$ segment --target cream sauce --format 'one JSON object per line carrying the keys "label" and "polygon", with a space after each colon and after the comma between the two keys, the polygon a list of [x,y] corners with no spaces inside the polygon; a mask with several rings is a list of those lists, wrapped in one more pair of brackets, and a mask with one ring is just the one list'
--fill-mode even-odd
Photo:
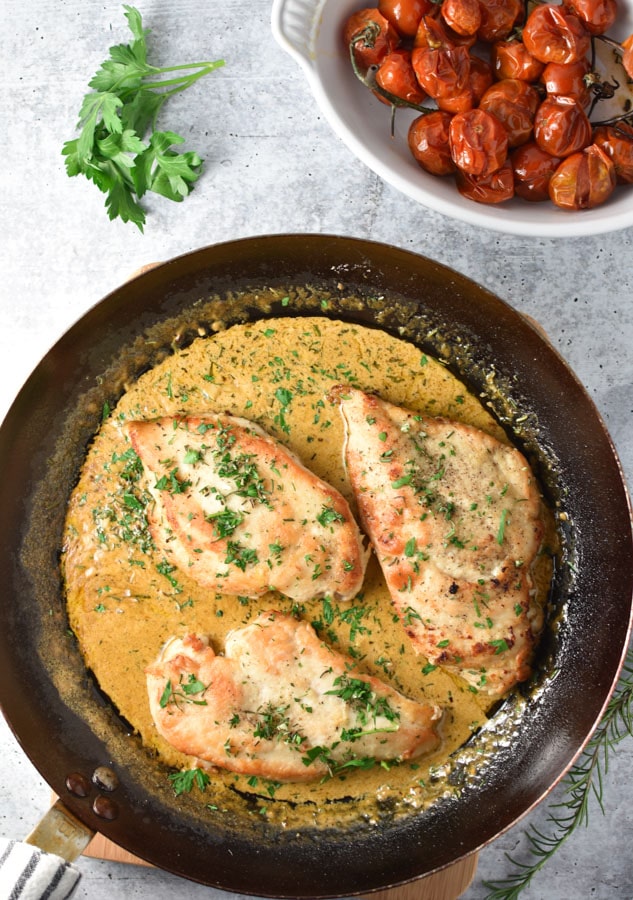
{"label": "cream sauce", "polygon": [[[324,807],[334,808],[338,824],[346,816],[371,818],[376,802],[398,796],[408,806],[423,807],[433,798],[434,774],[486,719],[487,700],[441,669],[426,670],[425,660],[415,654],[395,615],[376,559],[370,561],[362,593],[350,604],[321,600],[298,604],[273,593],[255,601],[209,592],[189,578],[186,571],[172,569],[151,545],[133,452],[122,428],[124,421],[209,411],[226,412],[253,420],[295,452],[307,467],[339,489],[354,506],[342,458],[343,426],[339,411],[326,399],[333,384],[346,382],[418,412],[469,423],[507,441],[504,432],[475,396],[441,364],[412,345],[378,330],[318,317],[273,319],[235,326],[210,337],[203,337],[164,360],[130,386],[102,426],[91,445],[68,509],[62,562],[66,586],[68,616],[86,662],[104,692],[161,764],[178,769],[191,767],[192,760],[177,753],[158,735],[150,715],[144,672],[169,637],[193,631],[208,635],[215,650],[221,652],[227,631],[251,620],[260,610],[274,608],[294,612],[315,625],[322,639],[355,658],[360,669],[382,678],[410,697],[439,704],[445,711],[442,748],[416,763],[359,770],[317,784],[276,786],[223,772],[213,773],[211,786],[199,796],[205,804],[221,804],[228,789],[254,794],[266,816],[283,824],[288,804],[274,804],[272,798],[310,805],[313,819],[321,825]],[[351,797],[369,801],[343,813],[337,800]],[[544,603],[550,572],[544,561],[538,588]]]}

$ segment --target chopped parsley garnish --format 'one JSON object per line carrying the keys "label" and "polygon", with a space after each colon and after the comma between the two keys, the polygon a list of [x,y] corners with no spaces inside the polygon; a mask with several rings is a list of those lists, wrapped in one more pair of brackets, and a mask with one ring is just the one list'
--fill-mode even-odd
{"label": "chopped parsley garnish", "polygon": [[334,687],[325,694],[339,697],[358,713],[359,719],[362,725],[366,725],[370,720],[374,721],[381,716],[392,722],[400,718],[399,713],[390,706],[388,698],[378,696],[373,690],[369,682],[363,679],[355,678],[342,674],[334,679]]}
{"label": "chopped parsley garnish", "polygon": [[323,506],[320,512],[315,519],[319,522],[318,523],[325,527],[335,522],[341,522],[345,521],[345,517],[331,506]]}
{"label": "chopped parsley garnish", "polygon": [[321,762],[327,767],[330,778],[349,768],[357,768],[368,769],[373,768],[377,760],[373,757],[357,757],[351,756],[345,760],[340,762],[334,759],[331,753],[331,748],[324,746],[317,746],[309,749],[302,758],[303,765],[308,766],[316,762]]}
{"label": "chopped parsley garnish", "polygon": [[230,540],[227,544],[227,553],[224,561],[226,565],[233,564],[242,571],[246,570],[247,566],[256,564],[258,561],[257,551],[253,548],[244,547],[240,542]]}
{"label": "chopped parsley garnish", "polygon": [[181,593],[183,589],[177,579],[171,574],[176,570],[176,566],[172,565],[164,558],[161,562],[156,565],[157,571],[167,579],[177,593]]}
{"label": "chopped parsley garnish", "polygon": [[191,485],[191,481],[186,479],[181,480],[178,476],[178,470],[175,466],[169,473],[158,478],[155,485],[155,489],[163,491],[167,491],[172,494],[177,494],[184,493]]}
{"label": "chopped parsley garnish", "polygon": [[202,792],[210,782],[210,776],[203,770],[199,768],[188,769],[176,773],[172,773],[168,776],[177,797],[183,793],[190,792],[195,785]]}
{"label": "chopped parsley garnish", "polygon": [[292,392],[288,388],[279,387],[275,392],[275,397],[281,405],[281,409],[279,413],[274,416],[274,421],[284,433],[289,434],[290,432],[290,428],[286,419],[285,415],[292,400],[293,396]]}
{"label": "chopped parsley garnish", "polygon": [[510,649],[506,639],[496,639],[488,642],[489,645],[495,647],[495,654],[498,655]]}
{"label": "chopped parsley garnish", "polygon": [[504,539],[507,520],[509,513],[509,509],[503,509],[501,515],[499,526],[497,534],[497,543],[502,546]]}
{"label": "chopped parsley garnish", "polygon": [[184,457],[183,462],[186,464],[194,464],[202,459],[202,455],[201,451],[193,449],[188,449]]}
{"label": "chopped parsley garnish", "polygon": [[230,451],[235,441],[234,435],[227,436],[227,432],[220,432],[217,436],[218,449],[213,453],[216,464],[216,469],[218,476],[234,482],[235,486],[235,494],[240,497],[258,501],[269,505],[268,494],[255,462],[255,454],[242,453],[233,456]]}
{"label": "chopped parsley garnish", "polygon": [[227,508],[218,512],[206,515],[206,520],[212,523],[214,527],[214,534],[219,538],[224,538],[232,535],[243,521],[245,517],[240,512],[231,510]]}
{"label": "chopped parsley garnish", "polygon": [[159,702],[161,708],[166,708],[169,704],[173,704],[179,707],[183,704],[191,704],[203,706],[207,705],[206,699],[196,699],[198,695],[202,695],[206,690],[208,686],[203,684],[192,672],[185,681],[181,673],[178,684],[174,685],[170,679],[167,681]]}
{"label": "chopped parsley garnish", "polygon": [[420,614],[416,610],[410,606],[408,606],[405,611],[403,618],[403,624],[406,626],[410,626],[413,620],[417,620],[422,621]]}
{"label": "chopped parsley garnish", "polygon": [[275,707],[271,702],[264,710],[257,712],[257,724],[252,736],[266,740],[278,740],[299,747],[303,744],[304,739],[297,731],[292,729],[289,718],[285,714],[289,706],[281,706]]}

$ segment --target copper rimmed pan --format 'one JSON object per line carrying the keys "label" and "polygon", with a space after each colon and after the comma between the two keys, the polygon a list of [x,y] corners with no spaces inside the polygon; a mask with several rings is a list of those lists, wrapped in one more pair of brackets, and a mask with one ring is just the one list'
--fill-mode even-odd
{"label": "copper rimmed pan", "polygon": [[[486,844],[539,801],[570,765],[594,728],[616,681],[630,634],[633,585],[633,548],[630,507],[615,451],[596,409],[568,367],[536,329],[505,304],[469,280],[425,258],[388,246],[348,238],[306,235],[284,235],[249,239],[208,247],[159,266],[115,290],[74,325],[37,367],[14,403],[0,431],[0,580],[0,698],[5,716],[33,763],[78,819],[144,859],[190,879],[229,890],[277,897],[322,898],[369,892],[402,883],[446,865]],[[211,324],[200,320],[208,297],[248,289],[259,296],[246,304],[215,304],[213,313],[228,322],[280,315],[318,314],[359,321],[411,339],[424,350],[441,357],[472,388],[483,393],[532,462],[559,517],[563,548],[551,599],[558,615],[540,650],[540,671],[525,698],[504,704],[489,727],[499,738],[497,749],[484,754],[476,777],[464,777],[460,794],[429,809],[381,825],[318,831],[309,826],[282,833],[247,814],[201,822],[193,805],[170,799],[164,780],[107,701],[97,691],[67,630],[58,567],[60,536],[66,502],[87,445],[98,426],[104,402],[114,404],[125,382]],[[103,764],[115,770],[119,786],[93,811],[100,789],[90,786],[86,798],[68,791],[68,776],[89,778]],[[267,304],[265,287],[273,285],[314,287],[301,310]],[[331,297],[326,310],[319,301],[320,291]],[[351,294],[361,298],[361,305],[346,302]]]}

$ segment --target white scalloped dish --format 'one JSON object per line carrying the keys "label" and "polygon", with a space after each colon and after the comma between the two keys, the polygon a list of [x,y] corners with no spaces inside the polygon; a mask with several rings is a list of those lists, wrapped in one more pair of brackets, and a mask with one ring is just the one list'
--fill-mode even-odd
{"label": "white scalloped dish", "polygon": [[[341,37],[343,24],[351,13],[368,5],[360,0],[272,0],[272,30],[276,41],[301,66],[316,100],[331,127],[358,159],[387,182],[423,206],[469,224],[511,234],[538,237],[567,237],[588,236],[633,226],[633,185],[618,186],[608,202],[593,209],[570,212],[558,208],[549,202],[530,203],[517,198],[505,203],[490,206],[473,202],[459,195],[452,177],[440,178],[427,173],[414,161],[407,144],[407,134],[410,122],[418,115],[415,111],[399,109],[395,118],[395,134],[391,136],[390,109],[379,102],[354,75]],[[618,19],[608,35],[621,40],[633,31],[633,0],[619,0]]]}

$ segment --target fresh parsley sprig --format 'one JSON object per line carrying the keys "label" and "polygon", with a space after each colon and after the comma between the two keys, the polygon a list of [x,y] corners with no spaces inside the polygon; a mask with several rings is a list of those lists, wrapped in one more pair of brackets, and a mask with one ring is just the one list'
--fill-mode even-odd
{"label": "fresh parsley sprig", "polygon": [[496,882],[486,882],[485,885],[490,891],[485,900],[515,900],[579,825],[588,825],[590,802],[593,796],[604,815],[603,794],[604,778],[607,774],[610,756],[625,738],[633,736],[633,648],[631,646],[624,664],[621,678],[599,725],[576,762],[561,783],[563,787],[563,798],[549,808],[547,819],[550,830],[546,833],[532,826],[526,831],[529,852],[532,858],[531,862],[523,862],[507,855],[515,870],[506,878]]}
{"label": "fresh parsley sprig", "polygon": [[62,150],[68,175],[72,177],[81,174],[93,182],[106,196],[106,207],[110,220],[119,217],[125,222],[133,221],[142,232],[147,217],[139,201],[149,190],[179,203],[189,194],[201,171],[202,161],[196,152],[178,152],[172,148],[183,143],[185,139],[173,131],[156,131],[156,120],[163,105],[169,97],[188,88],[201,78],[225,64],[222,60],[156,68],[147,61],[147,30],[143,29],[141,14],[135,7],[125,5],[124,9],[133,38],[132,43],[110,47],[109,55],[88,84],[93,90],[84,97],[79,116],[80,136],[65,143]]}

